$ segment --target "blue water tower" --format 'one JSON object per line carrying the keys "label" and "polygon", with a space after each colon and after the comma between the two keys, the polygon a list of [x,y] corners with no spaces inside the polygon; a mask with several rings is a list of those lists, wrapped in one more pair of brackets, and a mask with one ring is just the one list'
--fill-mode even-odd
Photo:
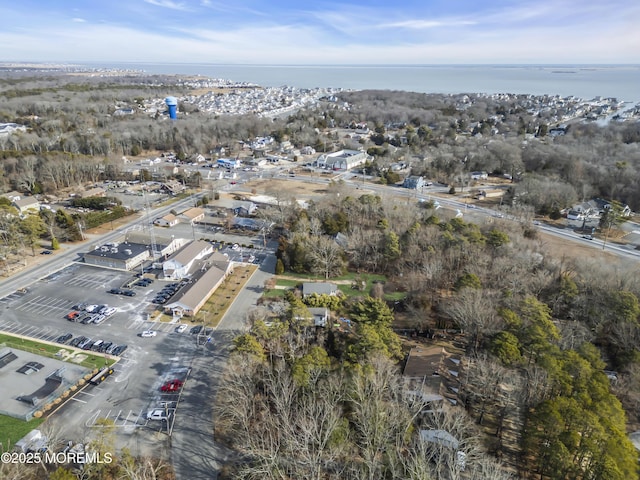
{"label": "blue water tower", "polygon": [[177,117],[177,104],[178,102],[176,98],[172,96],[170,96],[165,99],[165,102],[168,108],[170,118],[174,121]]}

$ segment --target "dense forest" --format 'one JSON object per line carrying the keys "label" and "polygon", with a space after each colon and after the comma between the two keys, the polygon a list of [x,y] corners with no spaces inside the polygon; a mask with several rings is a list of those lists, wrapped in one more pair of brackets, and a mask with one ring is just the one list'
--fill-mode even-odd
{"label": "dense forest", "polygon": [[[236,339],[236,357],[218,399],[219,432],[254,461],[239,466],[233,478],[438,478],[509,478],[510,471],[527,478],[637,478],[637,454],[626,435],[626,422],[637,423],[640,284],[632,270],[624,271],[596,260],[577,262],[556,258],[546,251],[528,222],[494,221],[479,225],[448,215],[437,216],[433,205],[415,204],[367,195],[336,183],[322,203],[301,211],[294,206],[284,215],[285,234],[281,237],[278,255],[282,270],[333,277],[347,269],[385,274],[394,288],[407,292],[404,302],[384,302],[380,289],[345,298],[303,298],[290,291],[277,321],[263,312],[253,312],[251,331]],[[404,356],[392,309],[402,313],[418,331],[457,328],[464,338],[465,378],[458,386],[468,417],[452,419],[460,410],[430,405],[398,372],[396,365]],[[310,329],[305,308],[324,306],[354,322],[353,331]],[[446,429],[460,442],[467,461],[463,472],[450,448],[427,446],[419,438],[423,429]],[[337,224],[346,238],[342,247],[330,239]]]}
{"label": "dense forest", "polygon": [[[471,171],[484,171],[510,179],[509,197],[516,220],[494,218],[476,224],[437,209],[435,204],[366,194],[341,182],[330,183],[322,202],[313,202],[304,209],[292,198],[260,213],[274,221],[280,231],[277,273],[309,274],[327,280],[347,272],[384,274],[387,284],[348,298],[303,298],[291,290],[276,308],[252,311],[250,330],[235,340],[235,352],[216,402],[216,436],[241,454],[226,474],[231,478],[440,479],[473,478],[625,479],[638,478],[638,456],[627,436],[627,429],[637,426],[640,401],[640,284],[632,264],[626,269],[596,256],[578,261],[553,256],[530,220],[532,213],[550,214],[596,196],[640,208],[640,123],[634,121],[599,123],[565,119],[577,105],[558,106],[558,99],[526,96],[434,95],[384,91],[345,92],[285,117],[227,116],[206,114],[182,101],[180,122],[169,122],[161,113],[145,114],[147,107],[177,89],[168,79],[130,77],[99,79],[56,77],[10,78],[0,81],[0,121],[25,125],[27,130],[0,137],[3,191],[16,190],[30,194],[52,194],[62,187],[127,177],[121,157],[173,150],[181,159],[225,145],[233,153],[239,142],[266,135],[320,151],[363,147],[376,159],[367,167],[386,183],[397,180],[388,174],[394,162],[407,162],[412,173],[465,189]],[[415,332],[455,331],[463,357],[464,382],[457,386],[461,405],[436,407],[400,374],[407,347],[396,321],[400,314]],[[37,220],[15,219],[9,205],[3,205],[3,232],[22,231],[27,246],[73,220],[41,213]],[[324,306],[353,322],[350,330],[311,328],[308,308]],[[424,442],[421,431],[447,431],[457,442]],[[346,138],[340,131],[366,122],[372,134]],[[384,288],[404,293],[401,301],[384,301]],[[137,109],[135,115],[114,115],[122,107]]]}

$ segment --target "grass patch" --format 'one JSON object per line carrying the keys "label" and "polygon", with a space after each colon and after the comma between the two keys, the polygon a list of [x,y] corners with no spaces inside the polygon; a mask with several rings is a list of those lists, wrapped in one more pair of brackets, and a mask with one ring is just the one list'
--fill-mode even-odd
{"label": "grass patch", "polygon": [[287,287],[291,288],[295,287],[301,283],[300,281],[293,279],[289,279],[280,278],[276,279],[276,286]]}
{"label": "grass patch", "polygon": [[279,298],[283,298],[287,290],[285,289],[265,289],[262,296],[265,298],[272,298],[270,299]]}
{"label": "grass patch", "polygon": [[6,346],[51,358],[58,360],[65,361],[64,357],[57,354],[62,350],[69,352],[76,352],[87,357],[82,362],[70,362],[92,369],[104,367],[107,364],[113,363],[113,361],[102,356],[93,354],[64,345],[59,345],[40,342],[10,335],[4,333],[0,335],[0,344],[6,344]]}
{"label": "grass patch", "polygon": [[[363,296],[369,294],[375,282],[385,283],[387,279],[385,275],[379,274],[348,272],[340,276],[326,280],[321,277],[309,274],[287,273],[280,276],[276,276],[276,286],[292,288],[305,281],[315,281],[336,283],[340,291],[347,297],[352,297]],[[390,301],[396,301],[404,299],[407,295],[406,292],[385,292],[384,299]],[[264,291],[264,298],[276,298],[284,296],[285,289],[272,289]],[[365,282],[365,286],[356,289],[351,286],[356,282]]]}
{"label": "grass patch", "polygon": [[44,420],[44,418],[35,418],[27,422],[11,417],[3,415],[0,415],[0,443],[2,447],[1,451],[7,451],[11,449],[15,443],[32,430],[37,428]]}

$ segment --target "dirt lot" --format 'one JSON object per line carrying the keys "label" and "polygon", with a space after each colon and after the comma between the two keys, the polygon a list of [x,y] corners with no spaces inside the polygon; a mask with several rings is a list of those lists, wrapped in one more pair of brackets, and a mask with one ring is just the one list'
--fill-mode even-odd
{"label": "dirt lot", "polygon": [[621,266],[628,266],[633,262],[626,258],[601,250],[602,240],[598,238],[593,240],[601,248],[594,248],[590,246],[580,244],[579,242],[568,242],[561,238],[540,232],[539,236],[540,240],[545,247],[545,250],[550,251],[555,258],[565,258],[575,260],[583,260],[587,259],[591,260],[599,258],[605,259],[608,264],[618,264]]}
{"label": "dirt lot", "polygon": [[243,185],[243,190],[248,194],[254,191],[258,194],[274,195],[276,193],[282,196],[293,196],[297,199],[306,199],[317,198],[325,194],[327,190],[324,186],[291,180],[281,180],[275,179],[269,179],[253,180]]}

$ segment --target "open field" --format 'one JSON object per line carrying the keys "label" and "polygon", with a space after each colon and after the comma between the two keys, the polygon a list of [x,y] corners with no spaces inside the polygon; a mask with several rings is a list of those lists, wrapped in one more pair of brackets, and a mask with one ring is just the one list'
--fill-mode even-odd
{"label": "open field", "polygon": [[0,415],[0,452],[5,451],[9,451],[15,443],[32,430],[37,428],[46,419],[42,418],[35,418],[27,422],[8,416]]}

